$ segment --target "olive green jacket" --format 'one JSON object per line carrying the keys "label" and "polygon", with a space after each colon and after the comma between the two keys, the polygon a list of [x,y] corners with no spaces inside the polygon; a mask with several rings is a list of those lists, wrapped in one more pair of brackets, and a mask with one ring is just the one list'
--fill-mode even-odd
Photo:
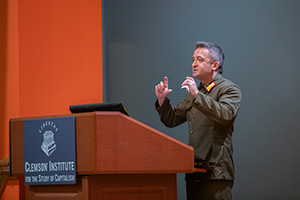
{"label": "olive green jacket", "polygon": [[242,96],[239,87],[235,84],[221,76],[221,74],[217,74],[210,83],[204,86],[200,83],[199,88],[199,92],[196,98],[189,93],[187,95],[185,99],[174,108],[172,107],[168,98],[164,102],[160,108],[156,100],[155,106],[161,120],[166,126],[171,128],[179,125],[187,121],[189,129],[189,145],[194,148],[195,157],[202,160],[214,163],[212,170],[208,170],[208,174],[203,175],[204,179],[222,179],[233,180],[234,178],[233,150],[232,141],[232,135],[234,128],[234,122],[239,110]]}

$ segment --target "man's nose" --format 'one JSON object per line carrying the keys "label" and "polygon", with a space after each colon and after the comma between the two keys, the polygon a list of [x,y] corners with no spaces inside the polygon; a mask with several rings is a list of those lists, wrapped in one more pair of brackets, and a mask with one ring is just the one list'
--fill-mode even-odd
{"label": "man's nose", "polygon": [[194,67],[198,64],[197,63],[195,59],[192,63],[192,67]]}

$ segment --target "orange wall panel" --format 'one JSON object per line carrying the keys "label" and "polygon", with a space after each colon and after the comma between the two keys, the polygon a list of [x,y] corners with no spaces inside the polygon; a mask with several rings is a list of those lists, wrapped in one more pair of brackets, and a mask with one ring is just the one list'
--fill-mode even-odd
{"label": "orange wall panel", "polygon": [[[1,87],[0,92],[0,108],[1,112],[0,116],[0,160],[4,157],[9,158],[9,119],[13,117],[19,117],[19,96],[18,55],[18,29],[17,0],[2,0],[0,4],[1,21],[0,23],[2,28],[0,31],[1,32],[0,37],[1,44],[0,47],[0,69],[1,67],[0,77],[1,81],[0,86]],[[5,190],[0,198],[2,200],[14,200],[19,199],[19,180],[8,180]]]}
{"label": "orange wall panel", "polygon": [[6,90],[6,59],[7,55],[6,51],[7,41],[7,2],[5,1],[0,1],[0,53],[0,107],[0,138],[0,159],[5,155],[7,155],[8,151],[5,152],[8,142],[5,132],[5,122],[5,106],[6,100],[5,96]]}
{"label": "orange wall panel", "polygon": [[102,47],[101,0],[91,0],[87,1],[83,0],[49,0],[45,1],[35,0],[29,0],[25,1],[19,0],[18,4],[19,10],[19,42],[20,104],[20,117],[69,113],[68,107],[72,104],[102,102]]}
{"label": "orange wall panel", "polygon": [[19,116],[19,93],[18,58],[18,36],[17,9],[17,0],[4,0],[0,2],[0,27],[2,27],[0,30],[0,160],[4,157],[9,157],[9,137],[8,130],[9,118]]}

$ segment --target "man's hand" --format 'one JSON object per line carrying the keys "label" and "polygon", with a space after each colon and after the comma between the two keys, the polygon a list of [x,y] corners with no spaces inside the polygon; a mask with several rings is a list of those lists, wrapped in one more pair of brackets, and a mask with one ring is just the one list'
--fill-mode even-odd
{"label": "man's hand", "polygon": [[168,79],[165,75],[164,80],[164,82],[161,81],[158,85],[155,86],[155,92],[158,100],[159,106],[161,106],[170,92],[172,92],[172,89],[169,89],[168,86]]}
{"label": "man's hand", "polygon": [[196,83],[192,77],[186,77],[186,80],[180,85],[183,86],[188,86],[189,89],[186,90],[193,95],[195,97],[196,97],[199,91]]}

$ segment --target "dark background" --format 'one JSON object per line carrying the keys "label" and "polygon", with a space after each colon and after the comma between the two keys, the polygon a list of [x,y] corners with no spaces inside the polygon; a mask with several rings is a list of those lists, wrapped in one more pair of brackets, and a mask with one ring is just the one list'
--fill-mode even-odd
{"label": "dark background", "polygon": [[[154,108],[155,96],[154,87],[167,75],[169,79],[169,87],[174,90],[169,96],[173,107],[184,99],[186,92],[180,89],[181,84],[187,75],[191,75],[192,56],[195,42],[201,40],[213,42],[221,46],[225,52],[224,77],[230,79],[239,85],[243,94],[242,106],[235,124],[235,129],[233,138],[234,146],[234,155],[236,170],[236,177],[233,193],[234,199],[250,200],[283,199],[300,199],[300,161],[299,100],[300,94],[298,77],[300,72],[300,1],[294,0],[244,0],[221,1],[187,0],[102,0],[103,10],[104,74],[104,102],[119,101],[123,103],[132,117],[154,128],[187,144],[188,137],[186,124],[172,129],[167,128],[162,125]],[[178,199],[185,199],[185,183],[183,174],[178,174]]]}

